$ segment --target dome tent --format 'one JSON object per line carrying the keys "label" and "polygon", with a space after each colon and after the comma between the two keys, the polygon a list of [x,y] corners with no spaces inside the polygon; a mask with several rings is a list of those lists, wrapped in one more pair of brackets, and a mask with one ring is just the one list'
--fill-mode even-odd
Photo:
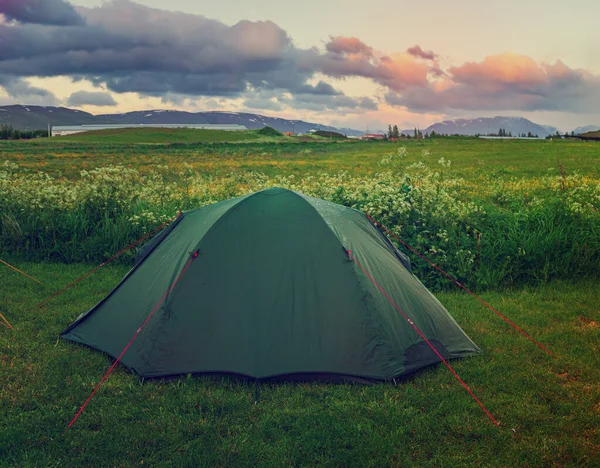
{"label": "dome tent", "polygon": [[[379,284],[446,360],[481,353],[440,303],[411,272],[409,260],[359,211],[277,187],[188,211],[140,250],[134,267],[107,297],[77,320],[60,335],[117,357],[157,304],[161,305],[119,361],[142,377],[162,377],[186,374],[230,374],[259,379],[281,379],[286,378],[388,380],[441,361],[439,357],[378,289]],[[365,270],[378,282],[371,281]]]}

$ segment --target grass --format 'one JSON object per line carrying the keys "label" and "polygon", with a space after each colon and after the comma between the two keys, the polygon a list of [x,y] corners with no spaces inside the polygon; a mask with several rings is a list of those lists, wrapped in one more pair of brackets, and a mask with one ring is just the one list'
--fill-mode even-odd
{"label": "grass", "polygon": [[496,428],[443,365],[431,367],[396,386],[390,383],[371,386],[316,384],[263,384],[258,404],[254,404],[255,386],[243,382],[192,377],[142,382],[119,365],[68,434],[64,428],[112,362],[106,355],[57,339],[58,334],[81,313],[101,299],[127,271],[125,266],[109,266],[39,310],[35,305],[57,289],[91,269],[91,264],[66,265],[16,262],[16,266],[47,284],[44,288],[5,267],[0,268],[1,295],[0,310],[12,323],[15,330],[0,329],[0,466],[257,466],[536,466],[597,466],[600,461],[600,292],[596,282],[557,282],[541,287],[484,294],[484,298],[553,350],[557,357],[550,358],[467,295],[460,293],[444,293],[437,296],[484,352],[482,356],[452,362],[454,367],[502,425]]}
{"label": "grass", "polygon": [[[30,141],[0,141],[0,161],[8,160],[26,168],[54,173],[59,171],[69,177],[77,177],[80,171],[111,164],[122,164],[146,172],[158,164],[180,167],[187,162],[195,170],[216,176],[257,171],[270,176],[278,174],[305,175],[343,170],[358,174],[373,174],[381,170],[379,162],[383,156],[404,145],[408,148],[407,165],[422,160],[421,152],[429,149],[433,163],[442,157],[453,162],[448,172],[470,179],[475,179],[483,174],[494,174],[500,177],[535,177],[561,165],[568,176],[576,171],[600,178],[600,143],[593,141],[569,140],[482,140],[474,138],[437,138],[425,140],[410,140],[397,143],[377,142],[338,142],[325,139],[306,140],[298,138],[257,139],[252,141],[205,141],[193,135],[211,131],[177,129],[148,143],[149,136],[163,135],[159,132],[140,135],[138,129],[115,135],[76,135],[63,138],[41,139]],[[243,137],[245,132],[221,132],[223,138]]]}
{"label": "grass", "polygon": [[225,142],[255,140],[261,137],[256,131],[233,131],[180,128],[152,128],[129,129],[125,128],[100,130],[80,133],[62,137],[55,137],[51,139],[43,140],[46,144],[76,142],[87,143],[89,142],[102,143],[108,140],[112,143],[132,143],[136,144],[155,143],[163,144],[167,142]]}
{"label": "grass", "polygon": [[[481,200],[492,180],[506,186],[486,202],[494,204],[482,242],[481,263],[515,268],[508,276],[531,270],[543,276],[540,286],[525,286],[519,278],[510,289],[483,292],[481,296],[555,352],[556,358],[549,357],[473,299],[463,293],[445,292],[436,295],[485,354],[452,363],[457,371],[502,425],[497,429],[444,366],[433,366],[396,385],[269,384],[261,386],[260,401],[254,405],[255,386],[244,382],[191,377],[143,382],[119,365],[69,433],[63,430],[112,362],[106,355],[58,339],[58,334],[80,314],[102,299],[126,273],[128,265],[109,265],[39,310],[35,305],[94,266],[89,264],[29,263],[18,257],[16,249],[4,249],[3,258],[46,284],[44,288],[0,264],[0,311],[16,329],[0,328],[0,467],[11,466],[357,466],[598,466],[600,462],[600,292],[597,278],[575,281],[551,281],[562,267],[548,251],[573,253],[569,265],[580,267],[598,257],[597,216],[584,219],[564,209],[584,187],[570,186],[568,176],[577,172],[586,176],[572,179],[591,186],[600,176],[600,142],[572,140],[528,141],[443,138],[399,143],[408,149],[405,165],[422,160],[422,150],[428,150],[431,167],[442,157],[453,162],[441,175],[445,182],[456,176],[466,180],[453,204]],[[246,138],[244,134],[217,136],[192,130],[152,131],[81,135],[59,139],[0,142],[0,161],[8,160],[30,170],[65,175],[70,186],[80,182],[80,170],[119,164],[147,173],[158,165],[168,165],[174,175],[187,163],[205,179],[191,190],[208,190],[204,197],[222,198],[254,183],[249,171],[302,178],[343,170],[367,178],[381,171],[380,160],[400,145],[389,143],[339,143],[323,140]],[[85,250],[91,257],[105,258],[138,236],[127,216],[147,210],[174,211],[166,184],[179,182],[169,178],[159,184],[159,201],[128,203],[123,216],[111,216],[102,204],[90,205],[85,212],[53,212],[44,205],[25,220],[20,210],[0,214],[0,229],[47,242],[27,248],[52,250],[57,241]],[[41,179],[32,199],[48,204],[67,189]],[[447,232],[452,242],[476,252],[476,241],[460,224]],[[401,197],[402,179],[388,186],[395,195],[388,199],[385,184],[378,193],[381,213]],[[362,194],[331,176],[337,202],[348,202]],[[564,170],[567,186],[553,192],[540,182],[545,174],[557,174]],[[547,191],[550,195],[539,208],[529,207],[532,197]],[[111,203],[113,185],[111,177],[103,186]],[[492,244],[491,228],[507,234]],[[443,212],[430,240],[445,226]],[[106,237],[104,244],[91,242],[99,232]],[[427,214],[415,211],[419,229]],[[64,228],[71,214],[75,234]],[[16,198],[4,193],[7,207]],[[87,211],[99,209],[97,220]]]}

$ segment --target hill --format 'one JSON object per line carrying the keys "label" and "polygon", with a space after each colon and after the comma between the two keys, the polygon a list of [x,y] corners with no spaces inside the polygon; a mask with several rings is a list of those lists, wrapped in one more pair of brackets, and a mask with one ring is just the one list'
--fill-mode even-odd
{"label": "hill", "polygon": [[168,110],[159,110],[137,111],[119,114],[106,114],[94,115],[74,109],[59,107],[12,105],[10,106],[0,106],[0,124],[9,124],[18,129],[25,130],[45,129],[49,125],[116,124],[234,124],[244,125],[249,129],[258,129],[268,126],[282,132],[307,133],[311,130],[337,132],[349,135],[362,135],[363,132],[350,129],[340,129],[330,126],[299,120],[290,120],[250,113],[220,112],[215,111],[194,113],[182,111]]}
{"label": "hill", "polygon": [[[501,128],[515,136],[529,133],[543,137],[555,132],[550,131],[555,127],[539,125],[527,119],[519,117],[494,117],[492,118],[485,118],[463,119],[448,120],[434,124],[421,131],[424,134],[430,134],[434,131],[439,134],[472,136],[479,135],[496,134]],[[402,133],[412,135],[414,130],[403,130]]]}
{"label": "hill", "polygon": [[13,105],[9,106],[0,106],[0,125],[11,125],[15,128],[21,130],[38,130],[47,128],[48,124],[55,125],[75,125],[92,124],[96,123],[95,116],[85,112],[62,107],[48,107],[38,106]]}
{"label": "hill", "polygon": [[577,135],[580,137],[578,138],[587,139],[600,140],[600,131],[596,131],[594,132],[587,132],[583,134]]}
{"label": "hill", "polygon": [[116,129],[99,130],[74,134],[69,136],[57,137],[50,139],[45,139],[44,143],[57,141],[74,142],[99,142],[122,143],[154,143],[158,144],[173,143],[227,142],[254,140],[260,138],[260,136],[257,131],[236,131],[214,130],[179,128],[120,128]]}
{"label": "hill", "polygon": [[586,126],[578,127],[572,131],[577,135],[587,134],[589,132],[595,132],[600,131],[600,125],[590,125]]}

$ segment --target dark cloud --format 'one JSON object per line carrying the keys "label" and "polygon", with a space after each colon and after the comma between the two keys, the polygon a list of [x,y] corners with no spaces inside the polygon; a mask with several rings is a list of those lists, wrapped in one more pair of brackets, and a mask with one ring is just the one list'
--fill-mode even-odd
{"label": "dark cloud", "polygon": [[323,81],[319,81],[316,86],[308,85],[304,85],[297,88],[295,92],[314,95],[324,95],[331,96],[340,95],[344,94],[341,91],[337,90],[330,84]]}
{"label": "dark cloud", "polygon": [[79,91],[70,95],[66,103],[68,106],[72,106],[76,107],[85,105],[104,106],[115,106],[117,103],[111,94],[107,92],[97,92]]}
{"label": "dark cloud", "polygon": [[286,107],[279,102],[279,101],[273,98],[264,98],[257,97],[244,100],[243,105],[246,108],[252,110],[262,110],[281,111]]}
{"label": "dark cloud", "polygon": [[407,50],[407,53],[417,58],[420,58],[426,60],[430,60],[432,61],[437,59],[437,54],[431,51],[424,51],[419,45],[415,45]]}
{"label": "dark cloud", "polygon": [[[302,103],[310,101],[305,96],[318,96],[311,105],[351,106],[349,99],[323,79],[315,85],[308,84],[319,74],[342,78],[349,76],[374,76],[382,83],[391,80],[395,90],[399,88],[393,61],[375,58],[371,48],[356,38],[332,38],[325,53],[312,49],[306,50],[296,48],[284,30],[271,21],[241,21],[231,26],[202,16],[153,9],[127,0],[112,0],[97,8],[77,8],[86,22],[69,28],[34,24],[0,24],[0,72],[17,76],[69,76],[76,80],[85,79],[116,93],[134,92],[171,101],[181,96],[247,97],[249,90],[270,90],[299,96]],[[355,57],[354,65],[344,66],[349,53]],[[361,63],[366,55],[366,62],[373,60],[375,64]]]}
{"label": "dark cloud", "polygon": [[300,73],[294,69],[293,47],[287,33],[272,22],[255,22],[243,21],[231,26],[200,16],[152,9],[126,0],[115,0],[97,8],[79,8],[87,24],[67,28],[42,26],[34,24],[0,25],[0,42],[4,46],[0,55],[0,72],[24,76],[46,76],[67,75],[104,83],[113,91],[122,92],[128,91],[152,94],[176,92],[198,95],[230,95],[242,93],[249,84],[256,86],[289,88],[306,87],[306,81],[313,73]]}
{"label": "dark cloud", "polygon": [[30,23],[48,25],[58,25],[62,26],[81,25],[85,22],[71,4],[64,0],[0,0],[0,13],[4,15],[8,20],[14,20],[23,23]]}
{"label": "dark cloud", "polygon": [[32,86],[23,79],[18,77],[4,75],[0,74],[0,87],[4,89],[9,96],[23,102],[33,105],[56,105],[60,102],[53,93],[45,89]]}

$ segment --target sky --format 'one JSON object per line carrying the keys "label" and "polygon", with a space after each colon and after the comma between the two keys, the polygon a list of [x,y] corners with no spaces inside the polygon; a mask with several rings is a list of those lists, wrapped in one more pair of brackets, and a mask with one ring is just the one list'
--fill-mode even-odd
{"label": "sky", "polygon": [[596,0],[575,0],[569,3],[544,0],[489,2],[469,0],[431,0],[425,3],[383,0],[360,2],[353,0],[308,0],[286,4],[280,0],[229,1],[177,0],[0,0],[0,104],[60,105],[98,114],[153,109],[244,111],[360,129],[381,129],[396,123],[401,129],[425,126],[446,119],[494,116],[520,116],[567,131],[581,125],[600,124],[600,29],[597,25],[600,3]]}

